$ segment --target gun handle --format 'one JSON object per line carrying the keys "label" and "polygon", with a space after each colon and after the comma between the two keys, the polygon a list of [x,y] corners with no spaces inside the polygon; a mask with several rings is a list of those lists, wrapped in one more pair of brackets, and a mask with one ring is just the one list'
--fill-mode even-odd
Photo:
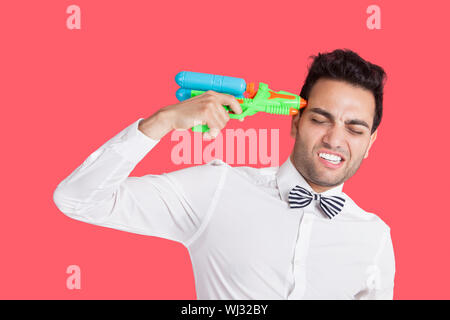
{"label": "gun handle", "polygon": [[197,125],[193,127],[190,129],[194,132],[207,132],[209,131],[209,127],[206,125]]}

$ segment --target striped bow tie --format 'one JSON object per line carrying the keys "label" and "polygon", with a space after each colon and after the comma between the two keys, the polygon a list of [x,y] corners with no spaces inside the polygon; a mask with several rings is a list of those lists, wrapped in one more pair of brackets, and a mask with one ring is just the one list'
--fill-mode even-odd
{"label": "striped bow tie", "polygon": [[313,200],[320,200],[320,206],[323,212],[331,219],[341,211],[344,205],[345,199],[341,197],[337,196],[323,196],[319,194],[312,193],[306,189],[302,187],[297,185],[290,191],[289,196],[289,200],[290,208],[302,208],[309,205]]}

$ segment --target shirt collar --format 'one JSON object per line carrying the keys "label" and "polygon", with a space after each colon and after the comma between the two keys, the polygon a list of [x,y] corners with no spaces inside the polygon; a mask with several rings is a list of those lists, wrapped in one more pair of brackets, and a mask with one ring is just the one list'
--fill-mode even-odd
{"label": "shirt collar", "polygon": [[[280,166],[276,174],[276,179],[281,198],[288,203],[289,192],[297,185],[307,189],[311,192],[316,193],[311,187],[300,173],[295,167],[291,160],[290,155],[287,160]],[[327,196],[334,195],[338,195],[342,193],[343,185],[344,183],[319,194]]]}

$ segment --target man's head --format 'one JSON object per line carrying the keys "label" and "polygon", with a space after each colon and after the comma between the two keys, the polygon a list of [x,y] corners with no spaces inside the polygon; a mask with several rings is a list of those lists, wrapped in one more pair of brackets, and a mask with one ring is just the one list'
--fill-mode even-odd
{"label": "man's head", "polygon": [[342,183],[351,177],[359,168],[363,159],[367,158],[370,147],[376,138],[377,130],[381,120],[382,114],[383,88],[386,77],[384,70],[380,67],[364,60],[355,53],[349,50],[336,50],[330,53],[320,54],[315,56],[301,91],[300,95],[308,101],[308,105],[300,113],[293,117],[291,129],[291,136],[296,139],[291,159],[295,166],[316,192],[322,192]]}

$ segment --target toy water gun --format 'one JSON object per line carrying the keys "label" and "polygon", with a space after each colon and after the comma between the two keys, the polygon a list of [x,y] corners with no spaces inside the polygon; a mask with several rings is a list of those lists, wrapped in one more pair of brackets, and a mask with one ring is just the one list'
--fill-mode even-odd
{"label": "toy water gun", "polygon": [[[176,96],[179,101],[185,100],[204,93],[208,90],[212,90],[217,92],[231,94],[238,100],[242,109],[242,114],[235,114],[229,106],[223,106],[227,111],[231,119],[238,119],[243,120],[246,116],[251,116],[259,112],[281,115],[296,115],[300,109],[306,107],[307,101],[298,95],[283,91],[276,92],[268,88],[267,84],[260,82],[257,91],[255,83],[250,83],[247,85],[244,79],[196,72],[183,71],[176,74],[175,81],[181,87],[176,91]],[[192,128],[192,131],[201,132],[206,132],[210,130],[207,125],[197,125]]]}

